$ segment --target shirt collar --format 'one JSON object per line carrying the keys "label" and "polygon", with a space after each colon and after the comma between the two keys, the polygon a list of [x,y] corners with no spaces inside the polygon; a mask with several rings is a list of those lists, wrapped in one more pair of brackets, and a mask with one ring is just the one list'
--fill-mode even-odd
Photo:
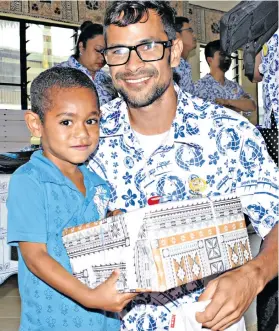
{"label": "shirt collar", "polygon": [[69,66],[73,68],[76,68],[84,73],[92,80],[93,80],[91,74],[87,68],[83,66],[80,62],[76,60],[74,56],[70,56],[68,60]]}
{"label": "shirt collar", "polygon": [[180,67],[184,67],[189,68],[190,66],[189,62],[183,58],[181,56],[180,61],[179,67],[180,65]]}
{"label": "shirt collar", "polygon": [[[30,162],[40,169],[40,182],[46,182],[53,183],[59,185],[66,185],[72,188],[76,189],[75,185],[65,176],[63,174],[57,166],[50,160],[44,156],[42,150],[38,150],[33,153],[30,159]],[[93,186],[105,185],[105,182],[98,175],[94,176],[94,181],[92,175],[89,171],[85,165],[80,165],[79,168],[83,174],[86,188]]]}
{"label": "shirt collar", "polygon": [[73,68],[75,68],[81,71],[87,75],[90,79],[96,83],[96,81],[104,75],[103,71],[101,69],[95,72],[94,80],[89,70],[78,61],[76,60],[74,56],[70,56],[68,60],[69,66]]}
{"label": "shirt collar", "polygon": [[227,82],[231,82],[225,77],[224,78],[224,85],[223,85],[218,81],[210,74],[205,74],[207,75],[203,78],[211,80],[216,84],[216,83],[223,87],[227,85],[229,83]]}
{"label": "shirt collar", "polygon": [[[136,150],[140,147],[137,144],[137,140],[131,127],[128,112],[128,108],[126,102],[121,98],[117,98],[102,107],[101,108],[103,115],[101,119],[101,137],[110,137],[122,135],[125,142],[129,147]],[[184,116],[187,116],[187,108],[195,113],[198,109],[201,113],[209,104],[182,91],[177,84],[173,84],[177,95],[177,107],[176,114],[171,127],[169,136],[170,138],[167,143],[168,146],[173,145],[174,142],[177,142],[195,145],[193,137],[185,134],[185,127],[181,125],[184,121]],[[204,102],[202,103],[206,106],[201,108],[197,101]]]}

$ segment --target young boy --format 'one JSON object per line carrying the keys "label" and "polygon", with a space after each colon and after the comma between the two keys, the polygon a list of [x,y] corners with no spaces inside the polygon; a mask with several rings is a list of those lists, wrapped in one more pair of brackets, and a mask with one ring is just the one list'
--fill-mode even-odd
{"label": "young boy", "polygon": [[115,284],[118,278],[118,271],[115,271],[107,281],[95,289],[90,289],[75,278],[72,274],[68,256],[62,242],[62,232],[64,228],[98,220],[106,216],[109,191],[107,184],[94,173],[90,172],[83,163],[96,148],[99,137],[99,106],[96,90],[88,77],[77,69],[55,67],[40,74],[31,84],[31,95],[32,111],[28,111],[25,118],[28,128],[34,136],[41,137],[42,150],[34,153],[29,161],[15,172],[10,180],[8,203],[8,242],[12,245],[17,245],[19,254],[19,287],[22,304],[20,331],[45,331],[49,330],[62,331],[90,331],[116,331],[120,328],[117,314],[107,313],[120,311],[133,298],[136,294],[121,294],[116,291]]}

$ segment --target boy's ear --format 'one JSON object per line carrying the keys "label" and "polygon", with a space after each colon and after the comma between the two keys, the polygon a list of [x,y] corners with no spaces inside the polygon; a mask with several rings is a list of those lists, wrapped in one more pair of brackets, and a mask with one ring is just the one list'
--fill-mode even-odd
{"label": "boy's ear", "polygon": [[173,40],[173,44],[171,48],[171,67],[173,68],[178,66],[180,62],[181,54],[183,50],[183,43],[181,39],[180,38],[176,38],[178,39]]}
{"label": "boy's ear", "polygon": [[31,133],[32,136],[40,138],[42,135],[42,124],[38,114],[35,113],[31,111],[26,111],[25,114],[25,121],[28,128]]}

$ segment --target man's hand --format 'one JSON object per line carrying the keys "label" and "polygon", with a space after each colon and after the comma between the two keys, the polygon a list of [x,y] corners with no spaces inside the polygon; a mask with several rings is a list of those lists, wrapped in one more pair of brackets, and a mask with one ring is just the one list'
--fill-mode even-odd
{"label": "man's hand", "polygon": [[214,331],[224,330],[241,319],[244,313],[249,307],[255,297],[262,289],[263,285],[256,269],[247,264],[232,271],[226,273],[208,283],[204,293],[200,296],[199,301],[211,300],[211,303],[207,307],[204,312],[197,313],[196,316],[197,321],[207,328]]}
{"label": "man's hand", "polygon": [[228,107],[230,106],[229,101],[228,99],[216,98],[215,101],[216,104],[222,105]]}

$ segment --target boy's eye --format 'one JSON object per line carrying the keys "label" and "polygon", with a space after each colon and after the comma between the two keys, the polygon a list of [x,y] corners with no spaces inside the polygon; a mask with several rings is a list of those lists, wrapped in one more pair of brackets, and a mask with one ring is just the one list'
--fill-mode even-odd
{"label": "boy's eye", "polygon": [[70,120],[64,120],[60,122],[61,125],[68,126],[72,123],[71,122]]}
{"label": "boy's eye", "polygon": [[88,119],[86,122],[87,124],[92,125],[99,123],[98,122],[98,120],[96,119]]}

